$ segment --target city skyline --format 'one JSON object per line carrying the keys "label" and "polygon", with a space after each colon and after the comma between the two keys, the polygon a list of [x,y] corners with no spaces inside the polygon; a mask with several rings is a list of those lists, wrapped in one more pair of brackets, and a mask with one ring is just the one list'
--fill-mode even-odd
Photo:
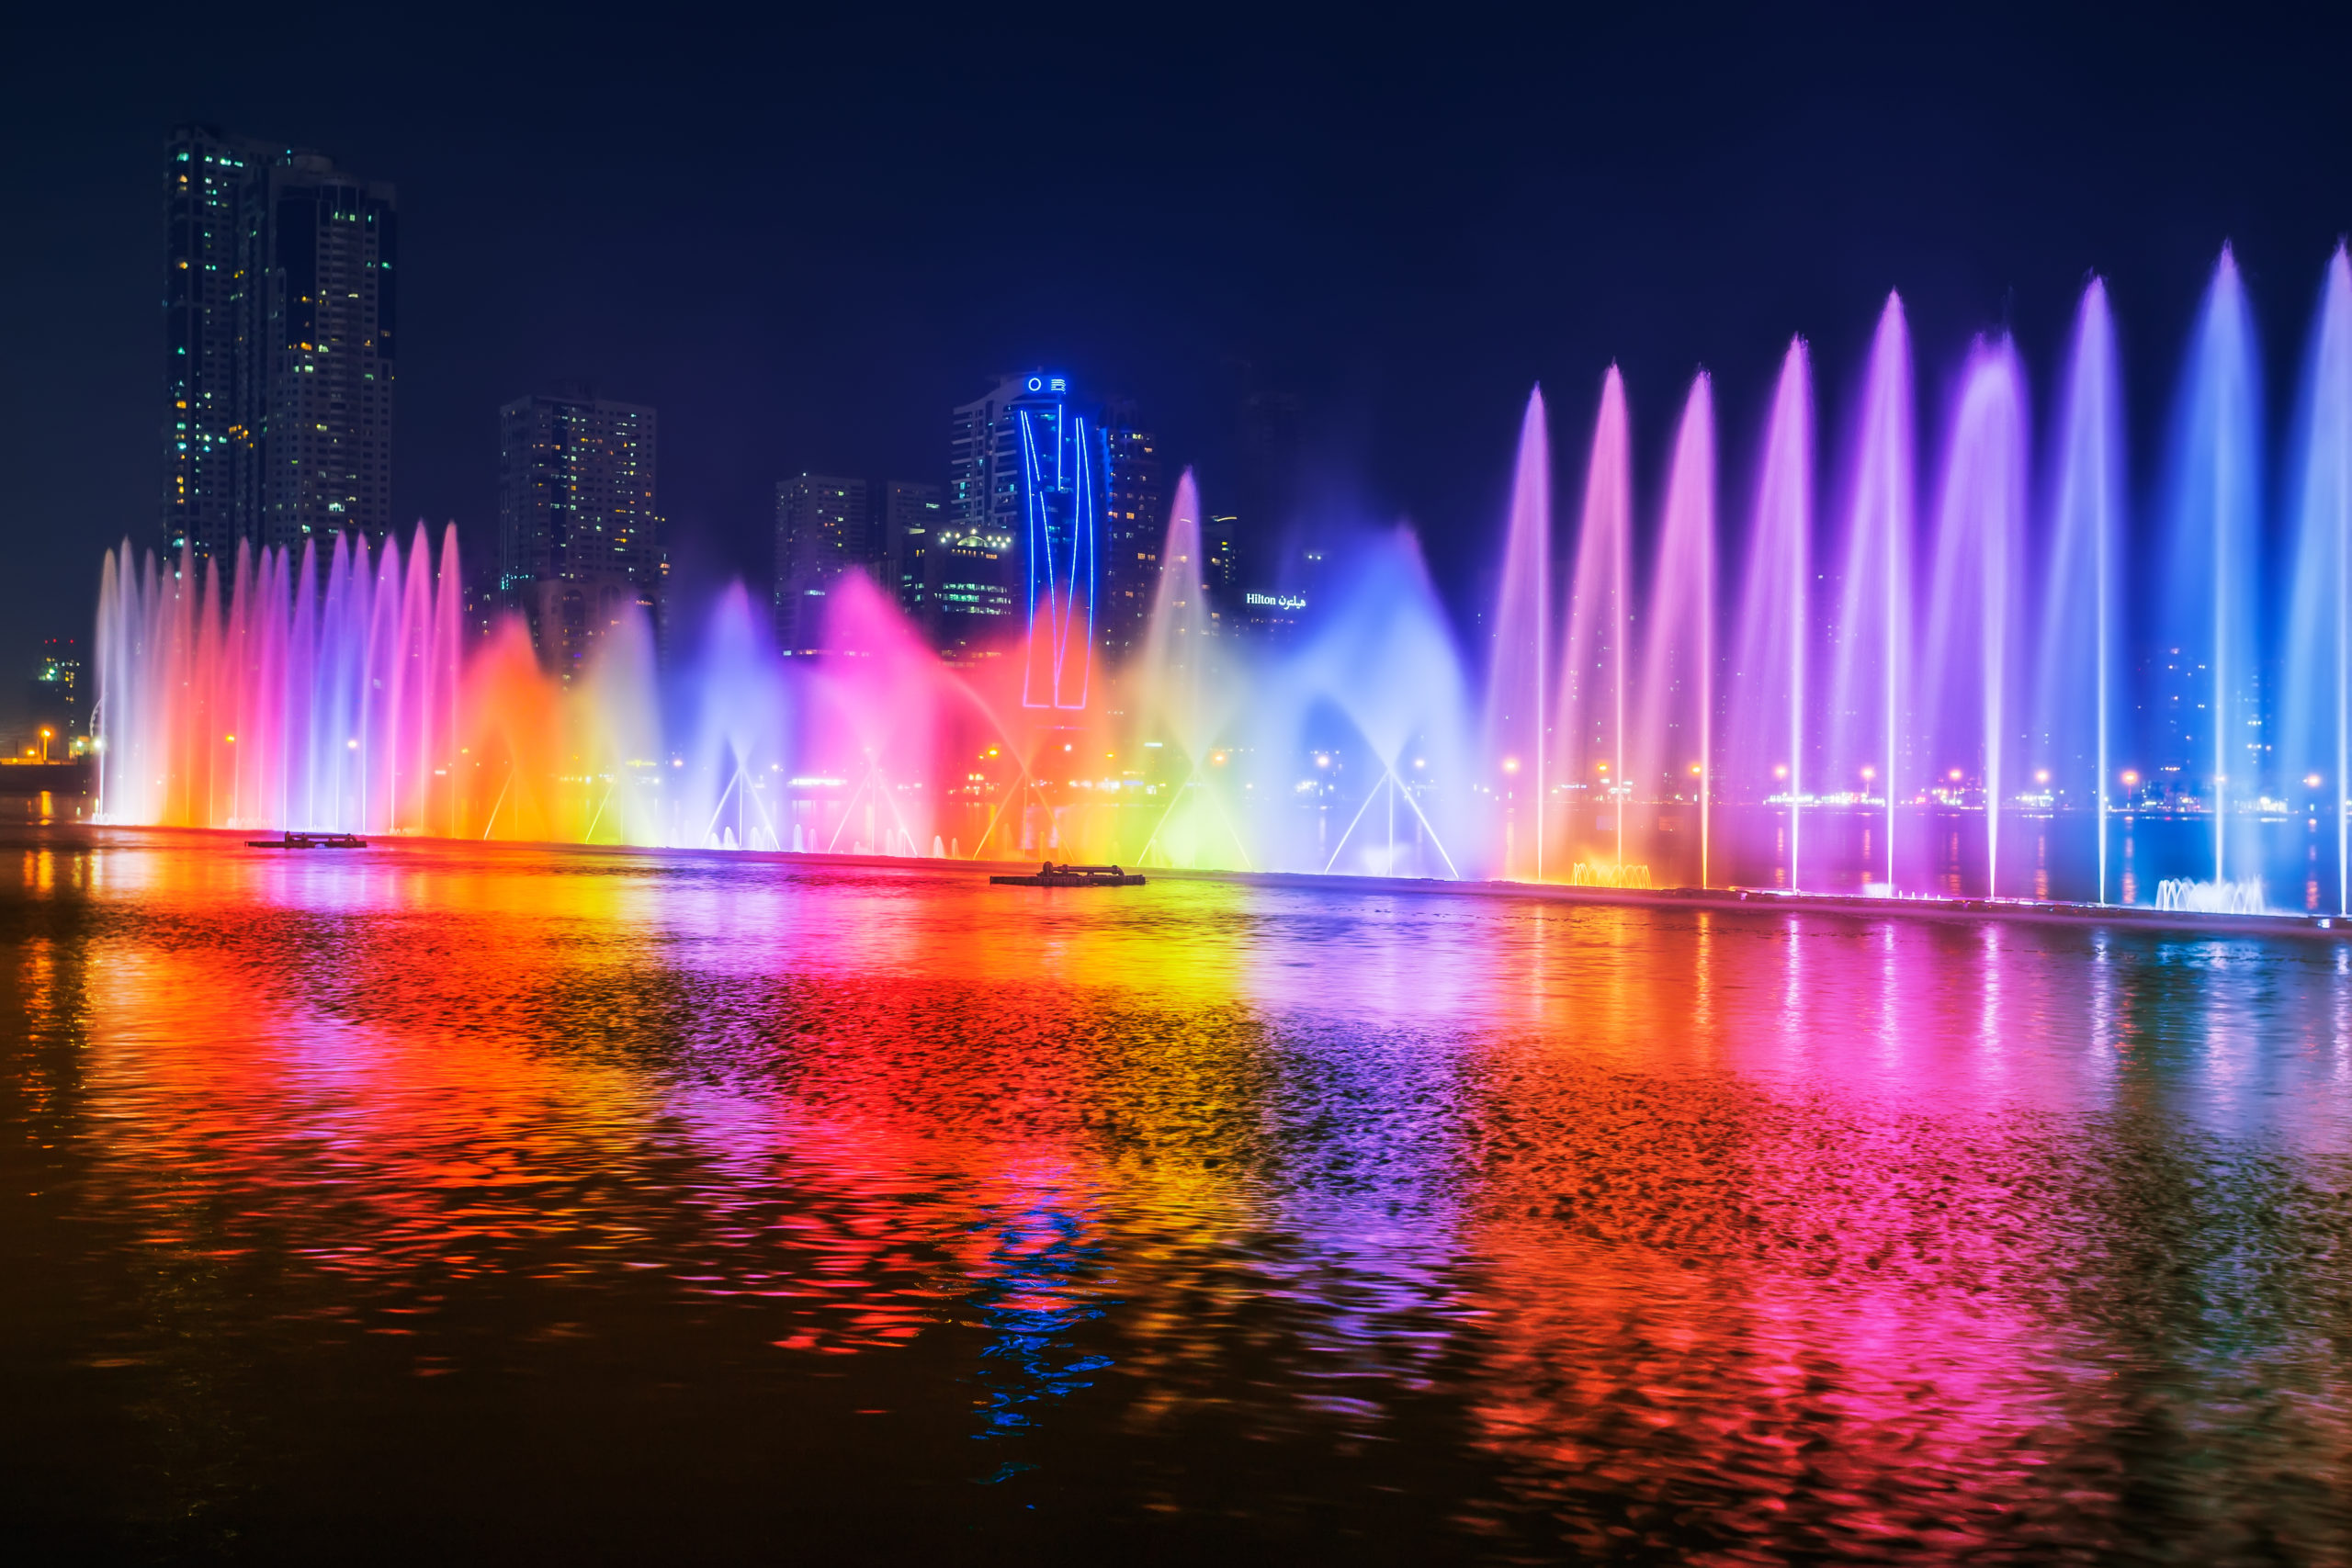
{"label": "city skyline", "polygon": [[[2152,469],[2201,276],[2226,237],[2261,284],[2263,367],[2275,403],[2292,378],[2316,257],[2345,226],[2346,156],[2314,79],[2320,35],[2262,22],[2199,48],[2170,35],[2019,11],[1955,28],[1926,19],[1835,28],[1724,18],[1691,31],[1634,19],[1495,47],[1468,38],[1410,50],[1374,28],[1340,46],[1302,26],[1268,25],[1238,51],[1219,35],[1136,34],[1126,77],[1068,73],[1004,32],[916,28],[808,96],[769,141],[748,133],[764,96],[733,63],[676,39],[631,59],[583,34],[548,45],[581,80],[642,82],[628,135],[570,127],[544,89],[481,92],[537,40],[488,23],[463,60],[403,25],[365,36],[371,59],[421,93],[352,95],[292,67],[357,45],[348,29],[237,47],[199,37],[133,38],[97,83],[62,31],[31,38],[8,103],[29,154],[6,175],[32,232],[73,237],[71,270],[39,245],[11,254],[5,331],[20,375],[0,432],[0,502],[31,536],[2,652],[26,669],[43,637],[85,630],[97,551],[147,532],[154,494],[154,145],[165,127],[195,121],[285,138],[398,186],[404,216],[393,522],[458,522],[474,570],[496,554],[496,408],[587,374],[614,396],[662,409],[674,594],[701,603],[730,578],[767,582],[775,480],[803,470],[937,480],[938,419],[1005,366],[1046,363],[1148,409],[1168,478],[1196,466],[1210,513],[1248,513],[1253,439],[1238,409],[1295,400],[1306,500],[1328,520],[1366,527],[1412,518],[1449,604],[1475,615],[1500,520],[1513,408],[1540,381],[1565,426],[1584,420],[1611,362],[1649,406],[1705,363],[1732,429],[1754,429],[1788,332],[1812,341],[1827,422],[1849,417],[1874,300],[1900,287],[1917,329],[1924,399],[1942,399],[1974,333],[2007,327],[2038,376],[2057,363],[2068,300],[2094,267],[2129,306],[2133,462]],[[1069,197],[1030,223],[940,173],[938,138],[989,104],[1046,99],[1124,132],[1080,152]],[[1654,418],[1634,428],[1640,493],[1654,498],[1669,430]],[[854,62],[871,39],[805,28],[779,36]],[[1885,107],[1866,144],[1844,134],[1842,112]]]}
{"label": "city skyline", "polygon": [[2352,11],[2256,6],[1616,6],[1459,15],[1389,8],[293,9],[47,8],[17,23],[0,70],[0,944],[1,1522],[37,1562],[2335,1562],[2352,1533]]}
{"label": "city skyline", "polygon": [[[186,123],[165,137],[162,556],[232,570],[242,553],[326,544],[345,532],[379,547],[396,529],[390,513],[397,239],[394,188],[340,171],[331,156],[216,126]],[[848,571],[865,570],[933,648],[962,662],[1017,655],[1032,706],[1084,709],[1096,661],[1115,662],[1137,649],[1157,586],[1170,492],[1157,436],[1140,426],[1132,399],[1090,397],[1063,374],[1042,369],[994,375],[992,389],[951,411],[944,483],[803,473],[776,481],[771,635],[786,657],[832,649],[828,607]],[[658,411],[602,397],[584,377],[563,391],[524,396],[500,405],[494,566],[472,570],[463,589],[480,637],[493,635],[501,615],[519,616],[543,665],[569,684],[628,614],[642,615],[661,649],[669,648],[669,552],[658,497]],[[1247,513],[1212,515],[1200,571],[1212,623],[1242,629],[1243,570],[1275,570],[1274,536],[1295,523],[1298,398],[1259,389],[1241,400],[1238,492]]]}

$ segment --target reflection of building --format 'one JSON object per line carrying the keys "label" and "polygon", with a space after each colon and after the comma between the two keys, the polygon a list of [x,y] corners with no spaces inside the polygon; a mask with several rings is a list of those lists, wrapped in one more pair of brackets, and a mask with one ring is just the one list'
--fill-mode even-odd
{"label": "reflection of building", "polygon": [[230,558],[239,539],[286,546],[351,528],[379,541],[390,529],[390,450],[396,317],[397,217],[393,186],[339,172],[328,157],[191,125],[175,128],[166,142],[164,536],[169,547]]}
{"label": "reflection of building", "polygon": [[812,654],[824,649],[830,604],[843,576],[854,567],[871,567],[876,558],[867,482],[859,479],[805,473],[776,484],[775,536],[775,624],[777,645],[788,654]]}
{"label": "reflection of building", "polygon": [[500,588],[506,603],[525,613],[541,659],[565,681],[572,679],[598,641],[633,610],[641,611],[660,636],[666,561],[656,505],[656,413],[650,408],[582,395],[526,397],[501,408]]}

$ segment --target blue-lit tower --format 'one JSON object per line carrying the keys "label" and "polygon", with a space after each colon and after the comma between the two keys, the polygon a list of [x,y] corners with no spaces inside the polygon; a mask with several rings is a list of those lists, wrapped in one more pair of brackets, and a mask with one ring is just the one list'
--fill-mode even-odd
{"label": "blue-lit tower", "polygon": [[[1088,701],[1094,646],[1100,521],[1108,456],[1101,425],[1062,400],[1017,406],[1012,412],[1019,441],[1025,626],[1024,705],[1043,708],[1082,709]],[[1060,386],[1060,378],[1030,378]]]}
{"label": "blue-lit tower", "polygon": [[922,536],[918,554],[926,630],[949,661],[966,665],[1016,653],[1023,660],[1023,699],[1033,708],[1076,710],[1088,705],[1097,659],[1116,660],[1137,647],[1157,578],[1166,507],[1157,441],[1125,401],[1080,401],[1068,376],[1039,370],[1001,378],[990,393],[954,410],[949,485]]}

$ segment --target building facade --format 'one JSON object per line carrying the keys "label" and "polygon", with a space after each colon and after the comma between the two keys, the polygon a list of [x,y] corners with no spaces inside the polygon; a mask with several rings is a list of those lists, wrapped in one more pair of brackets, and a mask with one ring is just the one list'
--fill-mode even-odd
{"label": "building facade", "polygon": [[524,614],[542,661],[567,682],[576,677],[598,642],[632,615],[645,616],[659,646],[663,633],[667,558],[658,508],[657,413],[650,407],[606,400],[584,392],[568,396],[531,396],[501,408],[499,592],[504,604]]}
{"label": "building facade", "polygon": [[1098,619],[1100,648],[1114,662],[1139,649],[1155,599],[1169,519],[1168,494],[1155,435],[1138,427],[1129,410],[1116,410],[1105,434],[1109,469],[1102,525],[1102,573]]}
{"label": "building facade", "polygon": [[953,661],[996,656],[1015,637],[1020,625],[1015,607],[1023,597],[1021,542],[1023,534],[1019,419],[1023,412],[1046,412],[1068,401],[1068,378],[1041,373],[1002,378],[989,394],[956,408],[951,416],[949,476],[944,528],[930,547],[935,558],[935,646]]}
{"label": "building facade", "polygon": [[1069,378],[1040,370],[1001,378],[991,393],[955,410],[951,426],[950,477],[943,525],[930,546],[935,645],[952,660],[1014,654],[1023,660],[1023,701],[1035,707],[1085,707],[1097,660],[1138,646],[1150,606],[1166,516],[1166,493],[1156,440],[1123,404],[1106,408],[1080,400]]}
{"label": "building facade", "polygon": [[889,480],[883,489],[883,575],[885,586],[894,592],[900,608],[929,641],[935,641],[938,636],[930,547],[943,531],[946,512],[946,491],[943,486],[903,480]]}
{"label": "building facade", "polygon": [[390,470],[397,308],[398,208],[392,186],[340,172],[328,157],[197,125],[181,125],[167,138],[165,164],[164,398],[162,532],[166,549],[231,558],[239,541],[286,546],[349,530],[379,541],[390,531]]}
{"label": "building facade", "polygon": [[237,538],[253,536],[259,367],[253,352],[258,332],[254,318],[262,200],[255,172],[288,152],[203,125],[175,127],[166,142],[165,175],[164,488],[161,520],[164,544],[169,553],[187,546],[199,556],[231,555]]}
{"label": "building facade", "polygon": [[53,743],[49,749],[51,755],[62,755],[76,750],[88,732],[87,705],[82,682],[83,663],[81,645],[73,637],[44,638],[40,662],[29,684],[28,709],[38,735]]}
{"label": "building facade", "polygon": [[300,152],[265,171],[267,268],[262,312],[264,394],[260,430],[262,532],[267,543],[292,547],[305,538],[355,529],[379,543],[391,530],[390,459],[396,327],[397,217],[391,186],[342,175],[323,155]]}
{"label": "building facade", "polygon": [[775,485],[774,630],[778,647],[788,655],[810,655],[827,650],[831,604],[847,572],[861,567],[871,569],[878,557],[868,482],[861,479],[805,473]]}

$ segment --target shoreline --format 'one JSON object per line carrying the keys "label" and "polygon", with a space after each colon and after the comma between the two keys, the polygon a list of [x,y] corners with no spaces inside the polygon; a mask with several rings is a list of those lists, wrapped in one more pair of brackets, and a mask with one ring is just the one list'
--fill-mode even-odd
{"label": "shoreline", "polygon": [[[1803,913],[1966,922],[1988,919],[2197,934],[2292,938],[2334,942],[2352,942],[2352,917],[2286,913],[2236,914],[2157,909],[2154,907],[2000,898],[1815,893],[1751,888],[1627,889],[1522,881],[1389,877],[1314,873],[1182,869],[1137,865],[1126,868],[1152,878],[1341,892],[1520,897],[1585,906],[1755,914]],[[1034,871],[1042,856],[1012,861],[742,850],[671,849],[628,845],[399,836],[370,837],[368,850],[379,851],[405,844],[712,860],[844,869],[918,870],[983,874]],[[87,840],[135,833],[204,839],[241,853],[345,857],[368,851],[260,849],[245,842],[247,829],[67,823],[0,826],[0,830]]]}

